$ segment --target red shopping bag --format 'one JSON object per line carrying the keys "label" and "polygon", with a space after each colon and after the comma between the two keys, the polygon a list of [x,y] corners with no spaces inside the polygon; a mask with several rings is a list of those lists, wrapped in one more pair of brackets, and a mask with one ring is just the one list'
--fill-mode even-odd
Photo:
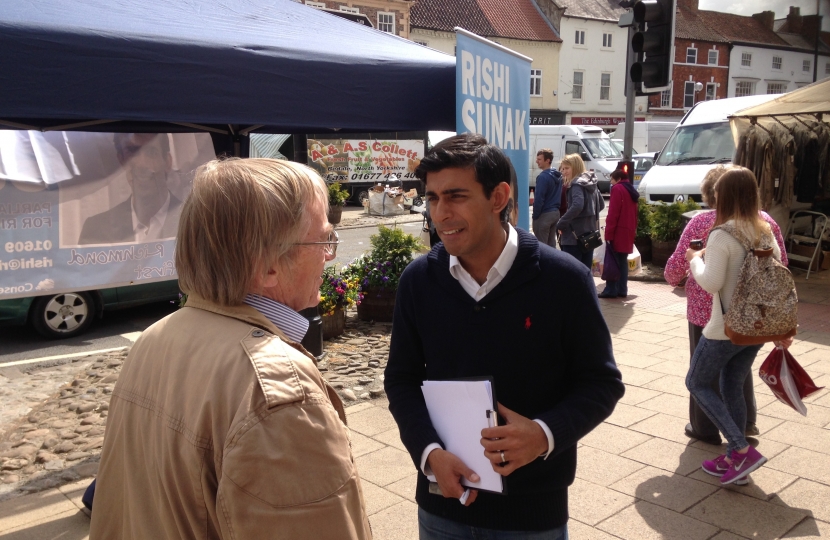
{"label": "red shopping bag", "polygon": [[782,347],[777,347],[772,350],[759,369],[759,376],[767,384],[778,399],[805,416],[807,411],[802,399],[825,387],[816,387],[811,378],[788,351]]}

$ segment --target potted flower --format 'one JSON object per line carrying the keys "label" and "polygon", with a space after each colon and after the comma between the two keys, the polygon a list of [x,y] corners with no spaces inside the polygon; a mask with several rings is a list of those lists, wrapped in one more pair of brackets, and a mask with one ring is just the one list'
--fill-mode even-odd
{"label": "potted flower", "polygon": [[329,223],[335,225],[340,223],[342,216],[342,211],[349,194],[348,190],[342,188],[340,182],[334,182],[329,184],[328,183],[329,204],[328,219]]}
{"label": "potted flower", "polygon": [[656,265],[664,267],[668,259],[674,251],[685,225],[683,214],[688,211],[700,209],[699,205],[692,200],[686,202],[680,202],[669,204],[662,203],[654,206],[651,218],[652,262]]}
{"label": "potted flower", "polygon": [[369,254],[359,257],[343,270],[343,275],[359,280],[362,299],[357,308],[358,316],[361,320],[371,320],[389,322],[392,318],[396,293],[400,277],[406,267],[413,259],[413,253],[421,249],[422,245],[419,239],[399,229],[380,226],[378,233],[370,237],[372,248]]}
{"label": "potted flower", "polygon": [[638,201],[638,206],[637,227],[636,229],[634,243],[641,256],[642,262],[651,262],[652,258],[651,220],[652,206],[647,203],[645,199],[641,197]]}
{"label": "potted flower", "polygon": [[345,313],[348,308],[360,305],[361,297],[359,290],[359,282],[357,277],[339,275],[333,265],[324,269],[322,276],[323,281],[320,287],[320,300],[319,309],[322,318],[323,338],[328,339],[341,335],[345,328]]}

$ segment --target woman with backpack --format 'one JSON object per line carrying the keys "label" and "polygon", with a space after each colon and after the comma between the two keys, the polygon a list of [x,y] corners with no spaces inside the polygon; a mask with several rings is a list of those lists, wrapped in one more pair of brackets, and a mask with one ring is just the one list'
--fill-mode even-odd
{"label": "woman with backpack", "polygon": [[[771,248],[776,259],[780,261],[781,253],[768,224],[759,215],[760,205],[756,178],[751,171],[742,167],[736,167],[723,174],[715,186],[715,198],[716,218],[703,251],[686,250],[686,259],[689,263],[691,275],[703,289],[714,295],[712,311],[693,356],[685,384],[700,407],[729,441],[726,454],[703,462],[702,469],[709,474],[721,477],[721,485],[738,483],[768,460],[748,444],[744,432],[747,411],[743,391],[744,382],[762,345],[735,345],[725,333],[724,315],[730,308],[744,261],[749,253],[744,244],[752,245],[754,249]],[[720,380],[720,396],[711,386]]]}
{"label": "woman with backpack", "polygon": [[583,252],[577,241],[578,237],[589,232],[598,231],[599,214],[604,208],[604,201],[598,190],[597,179],[594,173],[585,170],[584,163],[579,154],[568,154],[561,160],[560,169],[563,181],[563,190],[567,185],[567,209],[560,218],[557,224],[557,228],[560,235],[559,241],[561,250],[570,254],[591,269],[594,251]]}

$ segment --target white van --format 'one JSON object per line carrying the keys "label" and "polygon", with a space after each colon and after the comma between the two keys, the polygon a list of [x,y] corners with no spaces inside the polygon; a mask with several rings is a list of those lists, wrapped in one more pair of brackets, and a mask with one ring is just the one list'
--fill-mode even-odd
{"label": "white van", "polygon": [[771,94],[722,99],[697,103],[682,119],[652,167],[643,178],[638,187],[638,192],[650,203],[664,202],[669,203],[691,199],[701,203],[700,184],[708,171],[718,164],[731,165],[735,150],[734,140],[727,117],[743,109],[777,98],[781,94]]}
{"label": "white van", "polygon": [[554,155],[553,166],[557,168],[561,159],[568,154],[580,154],[585,164],[586,170],[593,170],[597,176],[600,192],[608,192],[610,188],[610,173],[614,171],[622,158],[622,154],[612,142],[610,138],[600,127],[577,125],[547,125],[541,126],[531,125],[530,130],[530,163],[529,184],[531,189],[535,189],[536,178],[541,172],[535,162],[537,152],[542,149],[551,149]]}
{"label": "white van", "polygon": [[[634,122],[633,144],[633,148],[639,149],[637,153],[651,153],[661,151],[679,122],[644,121]],[[618,123],[617,129],[611,136],[612,139],[618,139],[623,140],[625,131],[625,121]]]}

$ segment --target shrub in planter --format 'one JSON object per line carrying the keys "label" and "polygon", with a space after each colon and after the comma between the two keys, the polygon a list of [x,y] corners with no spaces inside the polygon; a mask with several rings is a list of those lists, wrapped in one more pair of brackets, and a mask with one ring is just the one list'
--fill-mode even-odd
{"label": "shrub in planter", "polygon": [[652,257],[653,263],[659,266],[664,266],[676,247],[677,243],[685,225],[682,215],[689,211],[701,209],[699,205],[690,199],[688,202],[681,202],[669,204],[662,203],[654,206],[650,219],[652,246]]}
{"label": "shrub in planter", "polygon": [[339,182],[334,182],[329,184],[328,183],[329,204],[328,221],[333,224],[337,224],[340,222],[342,215],[342,210],[349,195],[347,190],[342,188]]}
{"label": "shrub in planter", "polygon": [[361,295],[359,291],[359,281],[357,277],[339,275],[333,265],[325,269],[322,275],[323,282],[320,287],[320,301],[319,308],[322,318],[324,339],[329,339],[343,333],[345,329],[345,313],[348,308],[360,305]]}
{"label": "shrub in planter", "polygon": [[395,297],[400,277],[406,267],[413,260],[413,253],[421,249],[422,245],[419,239],[399,229],[380,226],[378,233],[370,237],[372,249],[368,254],[357,258],[343,270],[343,275],[358,278],[362,300],[358,308],[358,317],[362,320],[391,321]]}

